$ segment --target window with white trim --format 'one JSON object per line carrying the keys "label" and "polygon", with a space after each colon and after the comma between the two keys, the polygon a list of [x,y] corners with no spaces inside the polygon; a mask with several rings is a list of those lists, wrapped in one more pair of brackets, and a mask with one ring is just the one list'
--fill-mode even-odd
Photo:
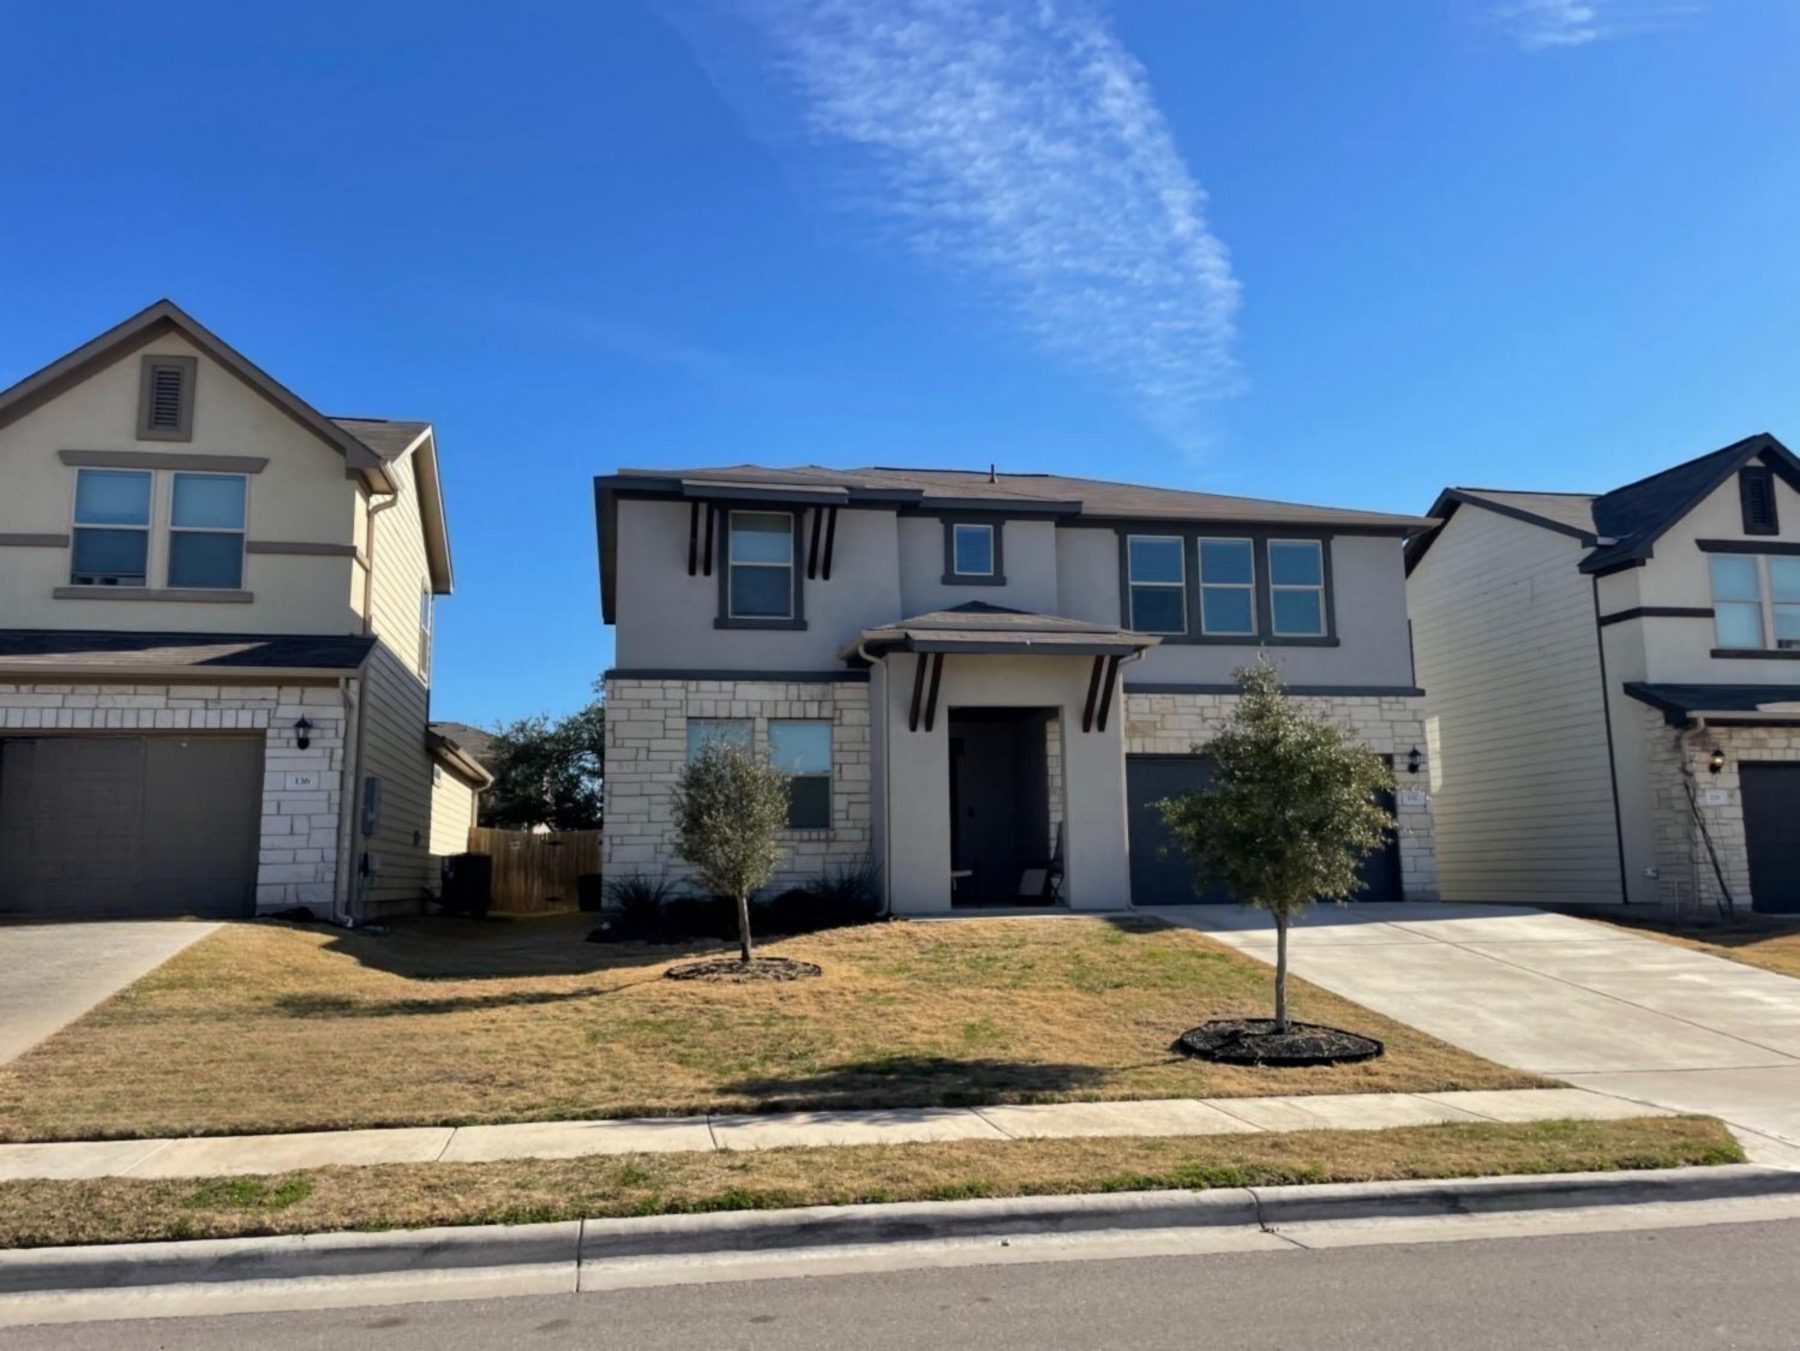
{"label": "window with white trim", "polygon": [[1180,634],[1187,632],[1185,600],[1184,545],[1179,536],[1133,536],[1127,538],[1129,627],[1139,633]]}
{"label": "window with white trim", "polygon": [[1719,553],[1709,557],[1717,645],[1722,649],[1747,650],[1765,649],[1800,650],[1800,556],[1787,556]]}
{"label": "window with white trim", "polygon": [[1255,592],[1255,551],[1250,539],[1202,538],[1198,542],[1201,633],[1208,636],[1254,636],[1257,631]]}
{"label": "window with white trim", "polygon": [[75,585],[137,587],[147,586],[153,478],[149,471],[83,468],[77,471],[71,554],[71,583]]}
{"label": "window with white trim", "polygon": [[1319,540],[1270,540],[1267,545],[1272,635],[1280,637],[1324,637],[1327,633],[1323,549]]}
{"label": "window with white trim", "polygon": [[791,619],[795,617],[794,592],[793,518],[790,513],[730,511],[728,527],[727,581],[728,617],[735,619]]}
{"label": "window with white trim", "polygon": [[952,527],[952,562],[954,575],[961,577],[993,577],[995,570],[994,525],[985,523],[955,523]]}
{"label": "window with white trim", "polygon": [[169,516],[168,584],[171,588],[240,590],[243,579],[247,479],[243,475],[177,472],[172,475]]}
{"label": "window with white trim", "polygon": [[768,725],[771,764],[788,776],[789,792],[788,828],[793,829],[828,829],[831,825],[832,791],[832,723],[825,720],[771,720]]}
{"label": "window with white trim", "polygon": [[420,595],[419,636],[418,662],[421,675],[429,679],[433,650],[434,596],[429,586],[422,586]]}

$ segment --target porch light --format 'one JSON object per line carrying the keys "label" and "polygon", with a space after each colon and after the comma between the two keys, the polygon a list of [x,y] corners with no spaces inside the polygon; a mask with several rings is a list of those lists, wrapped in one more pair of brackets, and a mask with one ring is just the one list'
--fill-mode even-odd
{"label": "porch light", "polygon": [[303,715],[294,725],[297,748],[303,750],[309,749],[310,744],[310,733],[314,725]]}
{"label": "porch light", "polygon": [[1415,746],[1410,751],[1407,757],[1407,768],[1409,773],[1416,775],[1420,770],[1422,762],[1422,752]]}
{"label": "porch light", "polygon": [[1708,763],[1709,773],[1716,775],[1722,771],[1726,763],[1726,757],[1722,748],[1715,748],[1712,752]]}

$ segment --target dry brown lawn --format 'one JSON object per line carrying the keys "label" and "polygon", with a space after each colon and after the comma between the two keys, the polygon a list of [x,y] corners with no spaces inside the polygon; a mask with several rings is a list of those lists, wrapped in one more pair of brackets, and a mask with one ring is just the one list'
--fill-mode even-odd
{"label": "dry brown lawn", "polygon": [[1369,1132],[1309,1132],[1255,1136],[963,1142],[695,1155],[649,1155],[575,1160],[334,1168],[276,1176],[170,1181],[124,1180],[0,1183],[0,1248],[565,1219],[892,1201],[1653,1168],[1741,1162],[1742,1152],[1721,1123],[1705,1118],[1650,1118],[1626,1121],[1448,1125]]}
{"label": "dry brown lawn", "polygon": [[589,921],[578,916],[523,920],[406,922],[385,938],[253,922],[231,926],[204,940],[0,1072],[0,1139],[27,1140],[231,1133],[809,1108],[1518,1087],[1542,1081],[1489,1063],[1296,980],[1294,1016],[1351,1028],[1386,1040],[1388,1054],[1360,1065],[1284,1071],[1206,1065],[1170,1052],[1178,1033],[1207,1018],[1267,1011],[1271,970],[1194,932],[1147,920],[1005,919],[871,925],[769,943],[762,950],[819,962],[823,978],[783,985],[715,986],[660,978],[678,949],[582,942]]}
{"label": "dry brown lawn", "polygon": [[1714,924],[1678,924],[1638,917],[1606,917],[1606,921],[1667,942],[1786,975],[1800,977],[1800,923],[1750,915]]}

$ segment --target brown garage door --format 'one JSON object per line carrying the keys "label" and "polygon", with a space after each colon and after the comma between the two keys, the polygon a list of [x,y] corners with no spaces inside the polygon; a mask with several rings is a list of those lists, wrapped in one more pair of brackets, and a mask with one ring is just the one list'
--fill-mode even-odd
{"label": "brown garage door", "polygon": [[261,743],[258,737],[156,736],[78,737],[0,738],[0,913],[45,918],[88,916],[248,915],[253,912],[260,812]]}

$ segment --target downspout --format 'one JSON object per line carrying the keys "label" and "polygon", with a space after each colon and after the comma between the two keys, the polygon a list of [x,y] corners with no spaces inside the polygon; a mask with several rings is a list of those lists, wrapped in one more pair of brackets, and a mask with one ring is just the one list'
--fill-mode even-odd
{"label": "downspout", "polygon": [[[349,805],[343,825],[347,846],[344,852],[344,865],[348,870],[344,892],[345,904],[344,922],[347,927],[354,927],[358,908],[356,902],[366,882],[366,875],[361,866],[362,858],[351,859],[353,854],[366,855],[366,850],[357,851],[358,827],[363,811],[363,795],[366,721],[361,715],[361,701],[359,697],[354,741],[347,746],[353,751],[350,765],[352,790],[346,799]],[[366,511],[365,570],[363,597],[362,633],[366,636],[374,636],[373,609],[373,579],[376,565],[377,515],[397,504],[400,493],[395,489],[372,501]]]}
{"label": "downspout", "polygon": [[[1676,746],[1684,787],[1692,817],[1697,827],[1720,891],[1719,909],[1721,917],[1728,918],[1735,912],[1735,900],[1726,881],[1713,839],[1700,808],[1689,752],[1692,736],[1707,729],[1706,717],[1702,716],[1694,719],[1676,733]],[[1694,865],[1695,905],[1700,903],[1699,865],[1696,859]]]}
{"label": "downspout", "polygon": [[[890,738],[891,734],[891,680],[884,665],[884,677],[882,681],[883,699],[881,728],[883,750],[882,765],[884,780],[882,785],[883,845],[881,863],[882,897],[881,918],[891,918],[891,869],[890,864],[893,848],[891,801],[891,784],[888,778],[891,758]],[[866,640],[860,640],[856,649],[858,657],[868,663],[871,672],[877,659],[866,651]],[[871,720],[875,713],[871,709]]]}
{"label": "downspout", "polygon": [[340,693],[346,712],[346,719],[340,789],[340,816],[338,832],[338,848],[333,891],[333,917],[348,926],[351,922],[350,898],[353,876],[351,855],[354,847],[358,786],[360,782],[360,750],[362,733],[361,700],[361,674],[339,678]]}

